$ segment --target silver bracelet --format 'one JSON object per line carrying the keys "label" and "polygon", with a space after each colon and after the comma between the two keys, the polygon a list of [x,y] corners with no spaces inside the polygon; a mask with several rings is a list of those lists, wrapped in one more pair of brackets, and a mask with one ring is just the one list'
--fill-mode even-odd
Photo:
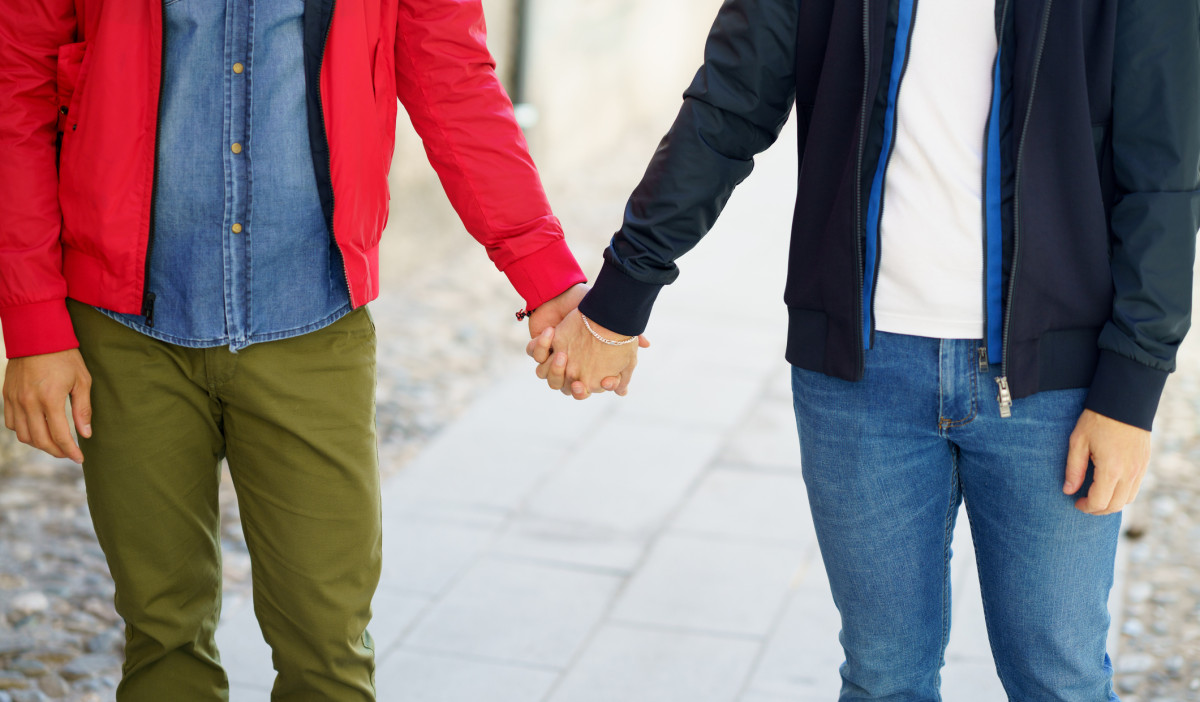
{"label": "silver bracelet", "polygon": [[636,336],[620,341],[616,341],[605,338],[596,332],[592,327],[587,317],[581,314],[581,317],[586,328],[595,339],[607,345],[614,346],[623,346],[634,342],[637,338]]}

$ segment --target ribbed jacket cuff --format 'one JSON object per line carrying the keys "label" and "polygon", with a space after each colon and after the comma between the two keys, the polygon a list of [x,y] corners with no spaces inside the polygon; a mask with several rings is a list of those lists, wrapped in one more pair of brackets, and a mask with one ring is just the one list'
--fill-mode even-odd
{"label": "ribbed jacket cuff", "polygon": [[1108,350],[1102,350],[1085,407],[1112,419],[1150,431],[1168,375],[1166,371],[1158,370]]}
{"label": "ribbed jacket cuff", "polygon": [[635,336],[645,331],[653,305],[663,286],[636,280],[625,273],[615,265],[606,261],[593,286],[579,306],[581,313],[594,320],[604,327],[616,333],[627,336]]}
{"label": "ribbed jacket cuff", "polygon": [[79,346],[66,306],[65,298],[10,307],[0,309],[0,320],[3,326],[4,345],[7,358],[18,358],[68,350]]}
{"label": "ribbed jacket cuff", "polygon": [[545,247],[512,263],[503,271],[513,286],[526,302],[526,310],[533,310],[577,284],[586,282],[586,277],[564,240],[560,239]]}

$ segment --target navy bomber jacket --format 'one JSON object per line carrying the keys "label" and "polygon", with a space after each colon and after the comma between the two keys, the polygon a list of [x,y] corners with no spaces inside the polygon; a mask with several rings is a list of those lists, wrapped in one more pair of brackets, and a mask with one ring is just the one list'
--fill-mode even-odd
{"label": "navy bomber jacket", "polygon": [[[1003,364],[1002,385],[1015,399],[1046,390],[1088,387],[1090,410],[1149,430],[1179,345],[1189,328],[1196,235],[1200,222],[1200,0],[997,0],[996,26],[1000,47],[993,74],[993,101],[984,146],[985,341],[990,362]],[[895,107],[919,0],[725,0],[710,35],[703,65],[685,94],[683,107],[628,204],[623,225],[605,252],[605,265],[580,310],[622,335],[642,333],[659,290],[679,275],[674,261],[693,247],[711,227],[736,186],[751,172],[755,155],[773,144],[795,104],[799,137],[799,177],[785,302],[789,307],[788,360],[794,365],[857,381],[873,337],[872,300],[879,257],[880,198],[891,150]]]}

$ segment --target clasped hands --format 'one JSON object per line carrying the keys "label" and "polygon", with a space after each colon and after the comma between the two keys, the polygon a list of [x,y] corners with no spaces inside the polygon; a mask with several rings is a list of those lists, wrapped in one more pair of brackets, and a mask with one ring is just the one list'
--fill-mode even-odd
{"label": "clasped hands", "polygon": [[577,308],[588,290],[587,285],[579,284],[539,307],[529,316],[530,341],[526,348],[527,354],[537,362],[537,376],[548,383],[549,387],[578,400],[587,399],[591,394],[612,391],[621,396],[626,395],[637,361],[637,349],[649,347],[649,341],[640,335],[637,342],[619,345],[605,344],[592,334],[617,342],[626,338],[590,320],[590,332],[583,316]]}

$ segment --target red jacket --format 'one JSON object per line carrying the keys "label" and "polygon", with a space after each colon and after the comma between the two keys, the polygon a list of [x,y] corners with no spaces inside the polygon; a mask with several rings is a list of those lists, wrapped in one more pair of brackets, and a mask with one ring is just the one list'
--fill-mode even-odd
{"label": "red jacket", "polygon": [[[123,313],[141,313],[153,208],[155,151],[163,46],[162,0],[0,0],[0,315],[9,358],[66,350],[78,346],[65,305],[66,297]],[[403,102],[450,199],[465,224],[532,309],[584,278],[552,213],[488,51],[480,0],[305,0],[304,45],[314,166],[325,212],[344,261],[354,307],[362,306],[378,295],[378,244],[388,216],[388,174],[393,152],[398,99]]]}

